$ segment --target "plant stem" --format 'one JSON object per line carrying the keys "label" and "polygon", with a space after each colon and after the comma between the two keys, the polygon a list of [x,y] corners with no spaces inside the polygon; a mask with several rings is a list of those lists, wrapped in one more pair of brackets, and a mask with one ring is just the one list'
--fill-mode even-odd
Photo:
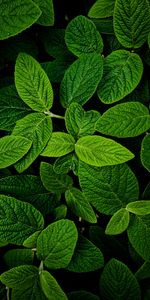
{"label": "plant stem", "polygon": [[45,112],[43,112],[51,117],[57,118],[60,119],[64,119],[64,116],[57,115],[52,113],[53,112],[47,111]]}
{"label": "plant stem", "polygon": [[7,294],[7,300],[11,299],[9,297],[9,287],[6,286]]}
{"label": "plant stem", "polygon": [[41,261],[39,267],[39,275],[43,269],[43,261]]}

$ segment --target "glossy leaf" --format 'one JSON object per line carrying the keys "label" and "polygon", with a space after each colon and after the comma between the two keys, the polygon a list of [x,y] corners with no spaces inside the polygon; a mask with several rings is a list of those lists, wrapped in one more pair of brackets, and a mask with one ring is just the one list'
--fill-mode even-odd
{"label": "glossy leaf", "polygon": [[111,218],[108,223],[105,232],[106,234],[113,235],[120,234],[126,230],[129,224],[129,212],[124,208],[122,208],[116,212]]}

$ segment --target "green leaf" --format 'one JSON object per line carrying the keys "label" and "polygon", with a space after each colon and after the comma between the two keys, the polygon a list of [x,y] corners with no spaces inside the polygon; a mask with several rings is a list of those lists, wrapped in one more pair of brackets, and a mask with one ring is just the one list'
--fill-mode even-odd
{"label": "green leaf", "polygon": [[113,15],[114,6],[115,4],[115,0],[97,0],[92,6],[89,11],[88,13],[88,17],[93,18],[104,18],[109,17]]}
{"label": "green leaf", "polygon": [[34,58],[29,55],[24,53],[20,53],[17,59],[15,67],[15,82],[17,90],[19,95],[26,104],[34,110],[36,111],[43,112],[48,110],[52,107],[53,99],[53,92],[52,87],[47,75],[46,74],[40,65]]}
{"label": "green leaf", "polygon": [[14,244],[21,245],[27,237],[28,237],[33,233],[38,230],[42,230],[44,225],[44,220],[42,214],[31,205],[32,204],[27,203],[17,200],[14,198],[2,195],[0,195],[0,205],[1,209],[0,220],[0,235],[2,239]]}
{"label": "green leaf", "polygon": [[16,267],[22,265],[29,265],[33,263],[34,253],[31,249],[11,249],[13,250],[8,250],[5,254],[3,258],[4,258],[4,261],[7,266],[7,267],[11,269],[11,268]]}
{"label": "green leaf", "polygon": [[54,13],[53,0],[33,0],[33,2],[35,2],[39,7],[42,12],[42,14],[38,20],[37,21],[38,24],[46,26],[50,26],[54,25]]}
{"label": "green leaf", "polygon": [[53,213],[54,217],[55,222],[56,221],[61,219],[65,219],[67,214],[67,206],[63,204],[60,205],[54,209]]}
{"label": "green leaf", "polygon": [[96,28],[95,24],[90,20],[86,17],[81,15],[76,17],[68,24],[68,25],[65,32],[65,41],[69,50],[75,55],[79,57],[80,56],[84,53],[90,53],[95,52],[99,54],[103,51],[103,41],[100,34]]}
{"label": "green leaf", "polygon": [[54,277],[47,271],[42,270],[40,274],[40,281],[42,289],[47,299],[53,300],[57,299],[58,300],[67,300],[67,297],[59,285]]}
{"label": "green leaf", "polygon": [[131,202],[127,204],[126,208],[128,211],[137,215],[145,215],[150,214],[150,200],[138,200],[140,201]]}
{"label": "green leaf", "polygon": [[118,104],[109,109],[100,117],[95,126],[96,130],[104,134],[119,137],[125,138],[130,137],[134,137],[139,135],[146,131],[150,128],[150,118],[149,111],[146,106],[145,106],[139,102],[126,102],[128,103],[124,103]]}
{"label": "green leaf", "polygon": [[54,172],[58,174],[66,174],[71,170],[73,166],[74,154],[72,153],[70,154],[68,154],[62,157],[60,157],[57,159],[56,160],[54,164],[53,165]]}
{"label": "green leaf", "polygon": [[23,243],[23,246],[29,248],[36,248],[37,240],[38,237],[41,231],[37,231],[35,232],[26,239],[25,240]]}
{"label": "green leaf", "polygon": [[86,197],[91,204],[100,212],[105,214],[112,215],[116,212],[123,207],[125,207],[127,203],[138,200],[139,192],[138,182],[134,174],[131,170],[126,164],[122,164],[114,166],[101,167],[101,168],[88,165],[80,161],[79,166],[79,179],[80,185]]}
{"label": "green leaf", "polygon": [[129,224],[129,212],[124,208],[122,208],[116,212],[111,218],[108,223],[105,232],[106,234],[113,235],[120,234],[126,230]]}
{"label": "green leaf", "polygon": [[100,136],[89,136],[81,137],[77,142],[75,145],[75,151],[80,160],[81,160],[88,164],[95,166],[103,166],[120,164],[125,162],[134,158],[134,154],[129,151],[129,150],[113,140]]}
{"label": "green leaf", "polygon": [[113,258],[106,265],[102,273],[100,280],[100,288],[103,299],[110,300],[120,300],[118,299],[125,300],[139,300],[141,299],[141,295],[139,285],[135,277],[127,266],[123,263]]}
{"label": "green leaf", "polygon": [[100,300],[100,298],[96,295],[90,292],[84,291],[85,290],[82,290],[78,291],[70,292],[68,295],[68,299],[71,300],[86,300],[84,299],[89,300]]}
{"label": "green leaf", "polygon": [[141,60],[138,54],[134,53],[124,50],[117,50],[114,51],[104,59],[104,70],[103,77],[98,87],[98,94],[99,98],[102,102],[106,104],[110,104],[120,100],[133,91],[136,87],[140,81],[142,76],[143,70],[143,65]]}
{"label": "green leaf", "polygon": [[65,115],[65,123],[67,130],[74,138],[78,138],[85,135],[92,135],[95,131],[95,124],[98,119],[99,119],[100,115],[101,114],[97,111],[92,110],[90,111],[85,112],[81,105],[77,103],[71,103],[68,109],[66,110]]}
{"label": "green leaf", "polygon": [[12,134],[16,136],[16,135],[26,137],[30,140],[32,141],[32,145],[30,149],[26,155],[15,165],[16,170],[20,173],[27,169],[40,154],[42,152],[50,138],[52,133],[52,122],[50,117],[45,115],[41,113],[33,113],[28,115],[22,119],[18,121],[17,122]]}
{"label": "green leaf", "polygon": [[53,169],[53,166],[47,163],[43,162],[42,162],[40,166],[40,174],[42,182],[45,188],[49,191],[55,193],[62,193],[66,191],[72,184],[73,183],[72,178],[67,175],[65,177],[63,174],[61,175],[55,173]]}
{"label": "green leaf", "polygon": [[67,267],[68,270],[74,272],[81,273],[85,272],[89,272],[97,270],[103,267],[104,263],[104,260],[102,252],[91,242],[86,238],[80,235],[77,243],[75,251],[71,260],[71,261]]}
{"label": "green leaf", "polygon": [[84,195],[79,189],[72,187],[72,188],[66,191],[65,194],[66,201],[69,207],[75,215],[76,215],[86,221],[92,223],[96,223],[97,221],[97,219],[92,207],[87,200]]}
{"label": "green leaf", "polygon": [[66,219],[62,220],[60,220],[55,222],[51,224],[45,229],[42,231],[38,238],[37,243],[37,258],[44,261],[44,265],[48,268],[54,269],[65,268],[69,263],[71,259],[76,245],[78,234],[75,224],[71,221]]}
{"label": "green leaf", "polygon": [[2,1],[4,0],[0,0],[1,15],[0,26],[0,40],[6,39],[17,34],[21,32],[29,27],[37,21],[41,14],[41,11],[32,1],[28,0],[11,0],[11,2],[8,0]]}
{"label": "green leaf", "polygon": [[141,162],[145,169],[146,168],[150,173],[150,134],[148,134],[143,138],[142,142],[141,147],[140,159],[141,157]]}
{"label": "green leaf", "polygon": [[113,22],[113,18],[111,17],[107,18],[97,19],[92,19],[92,20],[96,27],[99,32],[103,34],[114,34]]}
{"label": "green leaf", "polygon": [[134,0],[136,1],[128,0],[116,0],[115,4],[114,15],[114,28],[115,34],[120,43],[126,48],[138,48],[142,46],[147,39],[148,34],[150,30],[150,9],[149,4],[147,0]]}
{"label": "green leaf", "polygon": [[149,278],[150,278],[150,263],[149,261],[145,261],[141,267],[136,271],[135,275],[138,281],[139,280],[143,280]]}
{"label": "green leaf", "polygon": [[103,60],[101,56],[95,53],[90,53],[92,54],[85,54],[83,55],[79,58],[72,64],[70,66],[66,71],[60,86],[60,97],[61,103],[64,107],[68,107],[72,102],[76,102],[80,104],[81,105],[85,104],[92,96],[95,92],[100,81],[102,77],[103,71]]}
{"label": "green leaf", "polygon": [[12,136],[7,136],[0,138],[0,169],[6,168],[7,167],[15,163],[20,159],[27,153],[30,148],[32,144],[32,142],[26,138],[18,136],[16,136],[10,135]]}
{"label": "green leaf", "polygon": [[50,81],[53,82],[61,82],[61,81],[63,78],[64,74],[66,70],[72,62],[72,60],[66,59],[58,58],[52,61],[49,61],[41,64],[42,67],[47,74]]}
{"label": "green leaf", "polygon": [[148,45],[150,49],[150,33],[149,31],[148,38]]}
{"label": "green leaf", "polygon": [[62,132],[53,132],[51,137],[47,145],[44,150],[41,154],[42,156],[51,157],[59,157],[67,154],[73,151],[74,151],[75,146],[75,142],[74,138],[70,135],[66,133]]}

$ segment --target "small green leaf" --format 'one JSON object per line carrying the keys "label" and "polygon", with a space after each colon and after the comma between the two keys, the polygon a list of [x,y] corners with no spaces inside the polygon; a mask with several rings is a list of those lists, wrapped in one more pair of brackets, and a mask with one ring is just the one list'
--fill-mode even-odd
{"label": "small green leaf", "polygon": [[22,265],[29,265],[33,263],[34,253],[31,249],[12,249],[7,251],[4,256],[4,261],[7,266],[7,267],[11,269],[11,268],[16,267]]}
{"label": "small green leaf", "polygon": [[54,164],[53,165],[54,172],[58,174],[66,174],[71,170],[73,166],[73,162],[74,154],[72,153],[70,154],[68,154],[62,157],[60,157],[57,159],[56,160]]}
{"label": "small green leaf", "polygon": [[115,4],[115,0],[97,0],[92,6],[89,11],[88,13],[88,17],[93,18],[104,18],[109,17],[113,15],[114,6]]}
{"label": "small green leaf", "polygon": [[42,12],[42,14],[38,20],[37,21],[38,24],[46,26],[50,26],[54,25],[54,13],[53,0],[33,0],[33,2],[35,2],[39,7]]}
{"label": "small green leaf", "polygon": [[78,234],[75,224],[71,221],[66,219],[62,220],[60,220],[55,222],[51,224],[45,229],[42,231],[38,238],[37,243],[37,255],[38,259],[43,260],[44,264],[47,268],[56,269],[62,268],[66,267],[69,263],[71,259],[76,245]]}
{"label": "small green leaf", "polygon": [[79,57],[80,56],[84,53],[90,53],[95,52],[99,54],[103,51],[103,41],[100,34],[96,28],[95,24],[90,20],[86,17],[81,15],[76,17],[75,17],[68,25],[65,32],[65,39],[68,49],[75,55]]}
{"label": "small green leaf", "polygon": [[35,232],[26,239],[25,240],[23,243],[23,246],[29,248],[36,248],[37,240],[38,237],[41,231],[37,231]]}
{"label": "small green leaf", "polygon": [[83,161],[88,164],[95,166],[103,166],[120,164],[125,162],[134,158],[134,154],[120,144],[110,139],[94,135],[96,136],[89,136],[81,137],[77,142],[75,145],[75,151],[78,157]]}
{"label": "small green leaf", "polygon": [[150,263],[149,261],[145,261],[141,267],[136,271],[135,275],[138,281],[139,280],[143,280],[149,278],[150,278]]}
{"label": "small green leaf", "polygon": [[67,214],[67,206],[63,204],[61,204],[61,205],[55,208],[53,212],[55,222],[56,221],[61,219],[65,219]]}
{"label": "small green leaf", "polygon": [[143,138],[141,146],[141,151],[140,155],[141,159],[141,162],[145,169],[146,168],[150,173],[150,134],[148,134]]}
{"label": "small green leaf", "polygon": [[44,293],[47,298],[47,299],[54,300],[54,299],[61,300],[67,300],[67,297],[59,285],[54,277],[47,271],[42,270],[40,274],[40,281],[42,289]]}
{"label": "small green leaf", "polygon": [[150,200],[138,200],[140,201],[131,202],[127,204],[126,208],[128,211],[137,215],[145,215],[150,214]]}
{"label": "small green leaf", "polygon": [[70,292],[68,295],[68,299],[71,300],[86,300],[84,299],[89,300],[100,300],[100,298],[96,295],[90,292],[84,291],[85,290],[82,290],[78,291]]}
{"label": "small green leaf", "polygon": [[106,234],[113,235],[120,234],[126,230],[129,224],[129,212],[124,208],[122,208],[116,212],[111,218],[108,223],[105,232]]}
{"label": "small green leaf", "polygon": [[20,53],[17,59],[15,67],[15,82],[18,93],[22,100],[30,107],[34,110],[36,111],[43,112],[48,110],[52,107],[53,101],[53,92],[52,87],[47,75],[46,74],[40,65],[34,58],[29,55],[24,53]]}
{"label": "small green leaf", "polygon": [[114,51],[104,59],[104,70],[102,79],[98,87],[98,96],[101,101],[106,104],[110,104],[120,100],[133,91],[136,87],[140,81],[142,76],[143,70],[143,66],[141,58],[136,53],[132,53],[128,51],[124,50],[117,50]]}

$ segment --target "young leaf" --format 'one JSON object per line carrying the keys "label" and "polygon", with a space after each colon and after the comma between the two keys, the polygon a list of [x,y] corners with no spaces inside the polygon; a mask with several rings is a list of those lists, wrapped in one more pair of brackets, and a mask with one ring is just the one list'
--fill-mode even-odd
{"label": "young leaf", "polygon": [[139,300],[141,299],[141,295],[139,285],[135,277],[127,266],[123,263],[113,258],[106,265],[102,273],[100,280],[100,288],[103,299],[110,300],[120,300],[118,299],[125,300],[131,300],[136,299],[134,300]]}
{"label": "young leaf", "polygon": [[10,135],[12,136],[5,136],[1,138],[0,139],[0,169],[5,168],[15,163],[23,157],[29,150],[32,144],[32,142],[28,139],[20,136],[16,136]]}
{"label": "young leaf", "polygon": [[44,220],[42,214],[31,205],[31,204],[17,200],[14,198],[2,195],[0,195],[0,205],[1,209],[0,220],[0,234],[1,238],[9,242],[14,244],[21,245],[27,237],[28,237],[33,233],[38,230],[42,230],[44,225]]}
{"label": "young leaf", "polygon": [[128,51],[124,50],[118,50],[114,51],[104,59],[104,68],[103,77],[98,87],[98,94],[99,98],[102,102],[106,104],[110,104],[120,100],[133,91],[136,87],[140,81],[142,76],[143,70],[143,66],[141,58],[136,53],[132,53]]}
{"label": "young leaf", "polygon": [[66,191],[65,194],[66,201],[69,207],[75,215],[76,215],[86,221],[92,223],[96,223],[97,221],[96,216],[91,206],[88,201],[85,197],[84,195],[79,189],[72,187],[72,188]]}
{"label": "young leaf", "polygon": [[4,0],[0,0],[1,15],[0,24],[0,40],[6,39],[17,34],[21,32],[29,27],[37,21],[41,14],[41,10],[32,1],[28,0],[11,0],[11,2],[8,0],[2,1]]}
{"label": "young leaf", "polygon": [[106,234],[113,235],[120,234],[126,230],[129,224],[129,212],[124,208],[122,208],[116,212],[111,218],[108,223],[105,232]]}
{"label": "young leaf", "polygon": [[150,200],[141,200],[139,201],[131,202],[127,204],[126,208],[128,211],[137,215],[145,215],[150,214]]}
{"label": "young leaf", "polygon": [[68,300],[86,300],[84,299],[89,300],[100,300],[100,298],[96,295],[90,292],[84,291],[85,290],[82,290],[78,291],[70,292],[68,295]]}
{"label": "young leaf", "polygon": [[59,285],[54,277],[47,271],[42,270],[40,274],[40,281],[42,289],[46,297],[46,299],[50,299],[50,300],[54,299],[61,300],[65,300],[69,299],[67,297]]}
{"label": "young leaf", "polygon": [[80,185],[86,197],[91,204],[100,212],[105,214],[112,215],[127,204],[129,202],[136,201],[139,195],[139,191],[138,182],[134,174],[131,170],[126,164],[122,164],[114,166],[101,167],[101,168],[88,165],[80,161],[79,166],[79,179]]}
{"label": "young leaf", "polygon": [[53,0],[33,0],[39,7],[42,12],[42,15],[40,17],[37,21],[38,24],[46,26],[50,26],[54,25],[54,13]]}
{"label": "young leaf", "polygon": [[150,118],[149,111],[146,106],[145,106],[139,102],[129,102],[125,103],[119,104],[109,109],[100,117],[95,126],[96,130],[104,134],[119,137],[125,138],[130,137],[134,137],[139,135],[146,131],[150,128]]}
{"label": "young leaf", "polygon": [[88,17],[93,18],[104,18],[109,17],[113,15],[114,6],[115,4],[115,0],[97,0],[92,6],[89,11],[88,13]]}
{"label": "young leaf", "polygon": [[77,240],[78,234],[75,224],[71,221],[66,219],[62,220],[60,220],[55,222],[51,224],[45,229],[42,231],[38,238],[37,243],[37,255],[38,259],[43,260],[44,264],[47,268],[56,269],[62,268],[66,267],[69,263],[73,255]]}
{"label": "young leaf", "polygon": [[90,20],[86,17],[81,15],[76,17],[68,24],[68,25],[65,32],[65,39],[68,49],[75,55],[79,57],[80,56],[84,53],[90,53],[95,52],[99,54],[103,51],[103,41],[100,34],[96,28],[95,24]]}
{"label": "young leaf", "polygon": [[12,133],[12,134],[16,136],[16,135],[26,137],[30,140],[32,141],[32,145],[30,149],[26,155],[15,165],[16,170],[20,173],[27,169],[39,155],[42,152],[50,138],[52,133],[52,122],[50,117],[40,113],[33,113],[28,115],[22,119],[18,121]]}
{"label": "young leaf", "polygon": [[74,151],[75,146],[75,142],[74,138],[70,135],[66,133],[62,132],[53,132],[51,137],[47,145],[44,150],[41,154],[42,156],[51,157],[60,157],[69,153],[73,151]]}
{"label": "young leaf", "polygon": [[60,86],[60,97],[61,103],[65,108],[69,106],[72,102],[76,102],[80,104],[81,105],[85,104],[92,96],[95,92],[100,81],[102,77],[103,71],[103,60],[101,56],[95,53],[90,53],[92,54],[85,54],[83,55],[79,58],[72,64],[70,66],[66,71]]}
{"label": "young leaf", "polygon": [[16,267],[22,265],[32,265],[34,256],[34,252],[30,249],[11,249],[13,250],[8,250],[5,254],[3,258],[4,258],[4,261],[7,266],[7,267],[11,269],[11,268]]}
{"label": "young leaf", "polygon": [[146,40],[149,32],[150,30],[150,9],[149,4],[147,0],[134,0],[136,1],[128,0],[116,0],[115,4],[114,15],[114,28],[115,34],[120,43],[126,48],[138,48],[142,46]]}
{"label": "young leaf", "polygon": [[15,82],[17,90],[19,95],[26,104],[34,110],[37,111],[42,112],[47,111],[52,107],[53,101],[53,92],[52,87],[47,75],[46,74],[40,65],[34,58],[29,55],[24,53],[20,53],[17,59],[15,67]]}
{"label": "young leaf", "polygon": [[94,135],[96,136],[89,136],[81,137],[77,142],[75,145],[75,151],[80,160],[81,160],[88,164],[101,167],[101,166],[114,165],[123,163],[134,158],[134,154],[120,144],[110,139]]}
{"label": "young leaf", "polygon": [[143,138],[141,146],[141,151],[140,155],[141,159],[141,162],[145,169],[146,168],[150,173],[150,134],[148,134]]}

